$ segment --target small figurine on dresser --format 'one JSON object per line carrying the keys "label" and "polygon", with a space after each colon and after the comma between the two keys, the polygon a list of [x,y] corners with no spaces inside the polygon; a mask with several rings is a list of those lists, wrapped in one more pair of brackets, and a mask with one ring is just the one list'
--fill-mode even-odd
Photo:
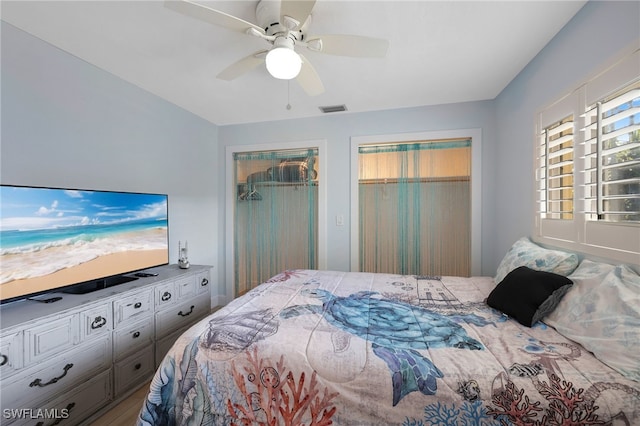
{"label": "small figurine on dresser", "polygon": [[188,241],[185,241],[185,246],[183,247],[182,248],[181,243],[179,240],[179,253],[178,264],[181,269],[188,269],[190,265],[188,259]]}

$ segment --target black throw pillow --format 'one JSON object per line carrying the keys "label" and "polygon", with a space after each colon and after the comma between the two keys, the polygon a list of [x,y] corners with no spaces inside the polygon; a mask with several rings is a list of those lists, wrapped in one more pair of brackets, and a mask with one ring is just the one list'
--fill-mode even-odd
{"label": "black throw pillow", "polygon": [[525,266],[521,266],[510,272],[492,291],[487,300],[488,305],[512,317],[525,326],[530,327],[554,310],[566,292],[573,283],[570,279],[564,276],[548,272],[534,270]]}

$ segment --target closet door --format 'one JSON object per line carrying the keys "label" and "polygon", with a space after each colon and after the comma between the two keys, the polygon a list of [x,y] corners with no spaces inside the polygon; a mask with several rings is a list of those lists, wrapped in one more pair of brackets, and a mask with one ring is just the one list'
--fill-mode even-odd
{"label": "closet door", "polygon": [[471,272],[471,139],[456,139],[361,145],[358,150],[359,250],[359,270],[367,272],[379,272],[418,275],[446,275],[469,276]]}
{"label": "closet door", "polygon": [[318,149],[236,152],[233,157],[236,193],[234,215],[234,296],[241,295],[280,272],[291,269],[318,269]]}

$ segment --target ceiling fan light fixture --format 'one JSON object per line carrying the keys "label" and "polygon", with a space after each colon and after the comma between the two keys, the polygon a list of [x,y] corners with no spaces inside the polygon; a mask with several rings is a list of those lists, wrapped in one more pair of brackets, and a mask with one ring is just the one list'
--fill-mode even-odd
{"label": "ceiling fan light fixture", "polygon": [[300,72],[302,65],[302,60],[298,54],[293,49],[286,47],[276,47],[269,51],[265,59],[267,70],[274,78],[288,80],[297,77]]}

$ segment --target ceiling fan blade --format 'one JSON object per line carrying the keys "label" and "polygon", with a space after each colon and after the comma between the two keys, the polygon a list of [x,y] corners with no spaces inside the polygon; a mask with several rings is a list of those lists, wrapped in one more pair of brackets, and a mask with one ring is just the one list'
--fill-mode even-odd
{"label": "ceiling fan blade", "polygon": [[[307,46],[310,50],[333,55],[356,57],[385,57],[387,52],[389,43],[387,40],[363,36],[351,35],[323,35],[321,36],[312,36],[307,42]],[[315,41],[320,39],[321,43]]]}
{"label": "ceiling fan blade", "polygon": [[290,28],[291,30],[295,30],[300,28],[306,21],[310,15],[315,5],[316,0],[282,0],[281,5],[280,13],[282,17],[288,16],[294,19],[299,22],[298,26],[294,28]]}
{"label": "ceiling fan blade", "polygon": [[264,62],[266,54],[269,50],[263,50],[254,53],[232,64],[219,73],[216,77],[223,80],[230,81],[238,77],[255,68]]}
{"label": "ceiling fan blade", "polygon": [[249,22],[228,14],[188,0],[182,0],[176,1],[165,0],[164,5],[168,8],[190,17],[238,32],[246,32],[252,28],[265,35],[265,30],[258,26]]}
{"label": "ceiling fan blade", "polygon": [[319,76],[316,71],[308,60],[302,55],[300,55],[303,61],[301,70],[296,80],[302,87],[308,95],[313,96],[319,95],[325,91],[323,84]]}

